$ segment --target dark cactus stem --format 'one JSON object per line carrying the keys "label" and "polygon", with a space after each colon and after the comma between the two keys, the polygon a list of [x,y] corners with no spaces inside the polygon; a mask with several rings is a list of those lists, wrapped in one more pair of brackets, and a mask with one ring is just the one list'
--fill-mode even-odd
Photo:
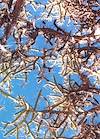
{"label": "dark cactus stem", "polygon": [[[15,4],[13,12],[10,14],[11,19],[12,19],[10,23],[9,22],[5,29],[5,34],[4,32],[5,36],[3,36],[3,41],[2,39],[3,44],[6,44],[6,42],[11,32],[11,31],[16,24],[17,20],[18,17],[23,6],[24,0],[17,0]],[[9,6],[9,5],[8,4],[8,6]],[[10,6],[11,8],[11,5]]]}

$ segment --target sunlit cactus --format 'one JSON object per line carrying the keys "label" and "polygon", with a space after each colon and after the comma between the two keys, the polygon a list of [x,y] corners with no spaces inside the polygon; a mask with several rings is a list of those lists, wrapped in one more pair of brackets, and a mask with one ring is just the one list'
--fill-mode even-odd
{"label": "sunlit cactus", "polygon": [[[100,4],[98,0],[93,0],[89,1],[83,0],[45,0],[1,0],[0,3],[0,93],[3,98],[10,99],[15,106],[16,111],[13,115],[13,120],[4,122],[2,121],[4,137],[9,138],[14,135],[16,139],[26,138],[33,139],[81,139],[100,139],[100,120],[98,120],[100,115],[100,104],[99,100],[100,96],[100,53],[99,42],[100,38],[99,11]],[[32,105],[26,100],[26,96],[19,96],[15,97],[12,94],[12,80],[22,80],[27,83],[29,79],[28,76],[33,71],[37,72],[35,76],[40,87],[40,90],[37,97],[32,100],[36,102]],[[0,112],[3,112],[3,106],[0,104]],[[71,131],[73,136],[69,137],[67,133]],[[42,87],[42,91],[40,83],[44,81],[45,82]],[[48,92],[44,96],[44,90]],[[45,106],[43,110],[42,106],[43,102]],[[38,41],[41,37],[42,43]],[[8,40],[12,39],[12,41]]]}

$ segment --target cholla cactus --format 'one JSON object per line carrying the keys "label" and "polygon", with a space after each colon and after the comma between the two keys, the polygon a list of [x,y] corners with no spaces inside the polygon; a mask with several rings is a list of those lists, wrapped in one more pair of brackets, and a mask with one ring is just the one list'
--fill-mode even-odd
{"label": "cholla cactus", "polygon": [[[71,138],[76,139],[99,139],[100,133],[99,128],[99,122],[96,122],[96,119],[100,112],[100,105],[98,99],[100,92],[100,64],[100,57],[99,40],[100,36],[99,15],[99,1],[93,0],[89,1],[83,0],[50,0],[38,2],[34,0],[0,0],[0,27],[2,31],[0,38],[0,92],[2,96],[12,100],[13,103],[17,105],[16,108],[17,113],[14,116],[14,120],[3,124],[4,124],[5,137],[10,138],[13,134],[17,139],[21,137],[21,132],[25,138],[30,138],[35,139],[39,138],[50,139],[61,139],[68,138],[67,133],[69,129],[74,133]],[[17,79],[23,80],[27,82],[29,73],[34,70],[36,71],[36,76],[40,90],[41,88],[40,82],[45,80],[45,85],[42,86],[43,90],[47,89],[47,93],[44,97],[44,92],[40,91],[36,100],[34,106],[30,104],[26,101],[25,97],[20,96],[15,98],[12,94],[12,80],[14,79],[19,80]],[[14,42],[13,47],[9,47],[11,46],[9,39],[13,38]],[[39,38],[43,40],[40,45]],[[43,103],[45,103],[45,107],[41,108]],[[63,80],[59,82],[59,78]],[[44,42],[46,44],[41,44]]]}

